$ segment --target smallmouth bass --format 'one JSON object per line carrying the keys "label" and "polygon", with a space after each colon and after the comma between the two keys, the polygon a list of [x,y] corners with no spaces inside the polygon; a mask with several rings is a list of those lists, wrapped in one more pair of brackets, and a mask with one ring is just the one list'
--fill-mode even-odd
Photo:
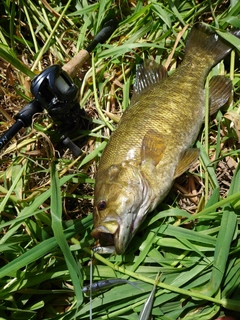
{"label": "smallmouth bass", "polygon": [[[205,82],[209,71],[231,51],[232,47],[208,27],[202,24],[196,24],[191,30],[187,41],[184,59],[175,72],[169,78],[165,69],[153,61],[147,60],[138,68],[134,87],[134,91],[130,105],[123,115],[116,130],[112,135],[101,157],[97,174],[94,193],[94,228],[91,235],[100,241],[101,245],[114,246],[116,254],[123,254],[132,238],[145,218],[148,212],[152,211],[166,196],[170,190],[175,178],[183,174],[199,156],[199,150],[192,147],[202,126],[205,110]],[[216,110],[227,102],[231,92],[231,82],[227,77],[215,76],[210,81],[209,98],[212,109]],[[235,35],[240,38],[240,31],[235,31]]]}

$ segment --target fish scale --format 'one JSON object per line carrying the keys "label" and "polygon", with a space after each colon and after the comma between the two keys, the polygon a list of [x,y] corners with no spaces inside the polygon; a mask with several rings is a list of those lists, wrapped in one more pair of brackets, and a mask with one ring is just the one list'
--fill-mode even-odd
{"label": "fish scale", "polygon": [[[199,156],[199,150],[192,147],[202,126],[205,110],[205,81],[210,69],[231,51],[231,47],[209,28],[201,24],[196,24],[192,29],[189,35],[184,58],[180,66],[170,77],[166,77],[167,73],[165,69],[154,61],[146,60],[139,67],[137,72],[133,95],[130,105],[123,115],[116,130],[112,135],[101,157],[96,178],[94,194],[94,229],[91,235],[100,241],[102,246],[114,246],[116,254],[123,254],[132,238],[146,217],[147,213],[153,210],[166,196],[170,190],[175,178],[184,173]],[[212,92],[210,100],[215,110],[226,103],[231,93],[231,80],[220,76],[211,79]],[[240,37],[240,31],[235,34]],[[218,86],[222,90],[217,90]]]}

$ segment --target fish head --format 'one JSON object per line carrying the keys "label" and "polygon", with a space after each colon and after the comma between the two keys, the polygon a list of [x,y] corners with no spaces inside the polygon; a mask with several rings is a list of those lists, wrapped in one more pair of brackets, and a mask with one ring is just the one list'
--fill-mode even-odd
{"label": "fish head", "polygon": [[100,241],[101,245],[112,246],[114,247],[117,254],[123,254],[128,244],[142,222],[148,210],[148,203],[149,196],[146,196],[147,185],[138,166],[134,165],[129,161],[126,161],[118,165],[113,165],[97,177],[95,188],[94,213],[93,211],[94,221],[94,228],[92,232],[92,236]]}

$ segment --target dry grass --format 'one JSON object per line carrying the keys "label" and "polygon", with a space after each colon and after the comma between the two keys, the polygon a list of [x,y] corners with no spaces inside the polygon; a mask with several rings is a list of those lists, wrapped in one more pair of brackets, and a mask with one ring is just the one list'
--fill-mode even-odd
{"label": "dry grass", "polygon": [[[121,115],[128,106],[134,80],[136,65],[145,57],[151,57],[164,64],[173,52],[168,71],[172,72],[182,60],[185,40],[190,28],[183,35],[175,48],[174,45],[184,26],[199,21],[210,23],[221,30],[239,26],[239,1],[151,1],[80,1],[65,2],[55,1],[41,2],[25,0],[7,2],[0,5],[3,10],[0,25],[0,130],[1,134],[15,122],[14,117],[32,97],[29,91],[31,73],[37,74],[48,66],[57,63],[62,65],[90,42],[106,20],[113,17],[119,20],[119,26],[106,44],[100,45],[95,49],[91,59],[78,72],[76,80],[80,89],[80,105],[85,111],[78,128],[70,135],[83,152],[83,156],[75,160],[70,151],[65,149],[60,142],[59,128],[45,113],[34,116],[32,127],[21,130],[2,152],[0,163],[1,254],[0,265],[1,290],[0,317],[4,319],[89,319],[89,298],[81,296],[81,286],[89,281],[90,248],[95,243],[89,234],[92,228],[92,208],[94,180],[100,155]],[[172,190],[166,199],[145,222],[124,256],[102,258],[96,254],[94,259],[93,280],[120,277],[140,280],[144,292],[124,285],[96,295],[92,300],[93,319],[137,319],[144,302],[148,296],[157,273],[162,273],[153,309],[154,319],[215,319],[220,314],[238,314],[240,294],[239,287],[239,191],[239,147],[240,143],[239,96],[240,92],[239,71],[239,58],[233,55],[216,72],[224,73],[233,80],[233,95],[226,108],[210,118],[208,130],[204,125],[196,145],[202,149],[202,156],[187,173],[178,178]],[[46,44],[64,8],[65,12],[45,51],[41,52],[42,47]],[[210,146],[205,153],[206,140]],[[58,160],[55,167],[52,160]]]}

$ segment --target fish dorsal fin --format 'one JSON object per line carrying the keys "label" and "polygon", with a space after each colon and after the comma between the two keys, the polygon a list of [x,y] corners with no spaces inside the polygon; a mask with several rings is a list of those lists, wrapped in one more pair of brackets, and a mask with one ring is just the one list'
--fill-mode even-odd
{"label": "fish dorsal fin", "polygon": [[141,93],[151,85],[160,82],[166,78],[167,76],[167,71],[165,67],[159,64],[153,60],[147,59],[143,61],[143,62],[138,68],[136,74],[136,79],[134,84],[134,88],[133,97]]}
{"label": "fish dorsal fin", "polygon": [[209,82],[209,89],[210,113],[211,115],[218,111],[218,109],[222,107],[225,103],[226,104],[231,94],[232,88],[232,84],[231,80],[224,76],[219,75],[211,78]]}
{"label": "fish dorsal fin", "polygon": [[151,128],[145,135],[142,143],[141,152],[141,158],[142,162],[151,161],[152,161],[155,166],[158,164],[161,159],[163,155],[163,153],[166,147],[166,141],[163,136]]}
{"label": "fish dorsal fin", "polygon": [[200,153],[199,149],[195,148],[192,148],[188,149],[181,155],[177,166],[174,175],[174,179],[178,177],[185,172],[198,157]]}

